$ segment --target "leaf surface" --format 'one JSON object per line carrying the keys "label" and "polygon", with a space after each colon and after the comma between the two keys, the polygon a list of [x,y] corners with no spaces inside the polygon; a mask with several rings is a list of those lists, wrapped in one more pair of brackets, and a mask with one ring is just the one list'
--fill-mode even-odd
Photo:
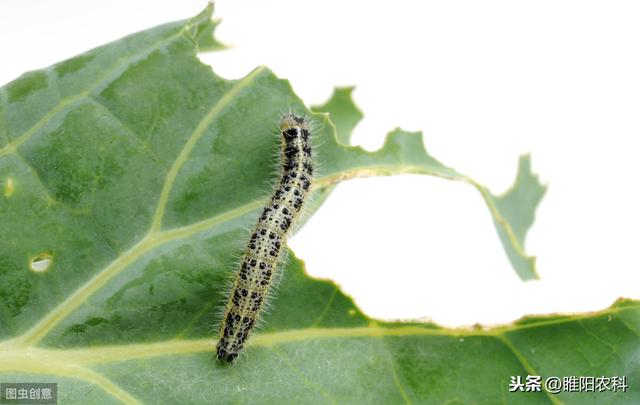
{"label": "leaf surface", "polygon": [[[262,66],[238,81],[221,79],[198,60],[196,52],[222,48],[212,35],[211,7],[193,19],[164,25],[122,39],[45,69],[28,73],[0,89],[0,224],[0,371],[4,381],[59,381],[61,403],[179,403],[281,401],[317,402],[382,400],[467,402],[479,396],[502,402],[509,373],[523,373],[527,366],[516,354],[523,351],[525,360],[544,372],[554,351],[562,356],[581,339],[629,355],[636,362],[594,361],[594,370],[637,373],[637,340],[638,308],[636,303],[583,318],[600,324],[601,316],[615,316],[618,339],[604,333],[592,342],[592,331],[575,327],[578,318],[565,321],[575,329],[575,339],[529,357],[526,337],[545,332],[544,322],[528,327],[520,341],[520,325],[497,331],[456,331],[424,324],[380,323],[367,318],[331,282],[309,279],[298,260],[291,258],[272,310],[259,334],[254,335],[249,357],[230,370],[213,363],[215,327],[229,277],[251,226],[276,175],[277,125],[281,111],[309,112],[287,83]],[[350,90],[339,90],[331,101],[315,109],[317,153],[324,165],[314,182],[317,195],[315,210],[337,182],[355,177],[412,173],[426,174],[472,183],[487,202],[506,250],[518,274],[525,279],[536,276],[532,258],[523,253],[524,238],[544,189],[530,172],[527,157],[522,158],[518,179],[511,190],[498,198],[476,182],[437,161],[425,151],[420,134],[396,130],[389,134],[382,149],[372,153],[346,144],[361,114],[350,100]],[[486,383],[462,389],[470,365]],[[551,396],[537,395],[531,401],[552,401]],[[503,341],[514,336],[515,351]]]}

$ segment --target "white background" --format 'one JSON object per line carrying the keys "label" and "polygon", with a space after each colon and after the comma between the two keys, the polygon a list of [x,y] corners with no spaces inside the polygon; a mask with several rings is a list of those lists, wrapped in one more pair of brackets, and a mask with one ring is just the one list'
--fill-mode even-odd
{"label": "white background", "polygon": [[[519,154],[531,152],[534,169],[549,187],[525,246],[538,257],[539,281],[521,283],[508,263],[487,210],[477,191],[467,185],[423,176],[409,176],[356,180],[343,184],[290,244],[305,261],[311,274],[336,280],[369,315],[385,318],[429,318],[446,325],[507,322],[525,314],[596,310],[607,306],[620,296],[640,298],[640,196],[639,190],[640,78],[640,6],[634,1],[414,1],[374,2],[335,0],[309,1],[219,0],[215,16],[224,20],[218,31],[219,40],[235,46],[231,50],[202,56],[220,76],[238,79],[260,64],[269,66],[278,76],[290,79],[296,92],[310,105],[327,100],[334,85],[356,85],[355,98],[365,115],[352,140],[370,150],[379,148],[386,132],[397,126],[410,130],[424,130],[427,149],[437,158],[498,192],[506,190],[514,179]],[[158,24],[195,15],[206,5],[204,0],[172,1],[0,0],[0,85],[9,82],[25,71],[46,66],[112,40]]]}

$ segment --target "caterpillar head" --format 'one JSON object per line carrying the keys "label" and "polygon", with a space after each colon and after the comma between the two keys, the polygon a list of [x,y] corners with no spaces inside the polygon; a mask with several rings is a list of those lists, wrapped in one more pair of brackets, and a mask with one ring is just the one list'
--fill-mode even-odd
{"label": "caterpillar head", "polygon": [[282,116],[280,127],[281,131],[285,131],[291,128],[300,128],[309,131],[309,122],[306,118],[290,113]]}

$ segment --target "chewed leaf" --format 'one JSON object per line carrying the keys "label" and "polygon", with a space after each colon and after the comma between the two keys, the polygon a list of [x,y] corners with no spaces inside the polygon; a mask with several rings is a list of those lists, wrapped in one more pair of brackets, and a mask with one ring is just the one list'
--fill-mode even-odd
{"label": "chewed leaf", "polygon": [[524,249],[525,237],[534,220],[534,213],[539,203],[546,191],[546,187],[540,183],[536,175],[532,174],[529,155],[523,155],[520,159],[517,177],[512,187],[504,194],[496,196],[491,193],[484,187],[475,182],[471,182],[480,190],[491,211],[498,234],[510,261],[519,276],[524,280],[538,278],[535,265],[535,257],[527,255]]}
{"label": "chewed leaf", "polygon": [[344,143],[349,141],[351,131],[360,118],[361,114],[350,97],[351,89],[336,89],[332,99],[322,106],[314,107],[315,111],[327,112],[332,120],[335,118],[340,124],[336,127],[338,140],[329,140],[318,153],[327,161],[326,170],[327,176],[319,181],[319,185],[326,186],[327,190],[320,189],[318,202],[323,202],[331,188],[330,183],[358,177],[404,174],[412,173],[429,175],[469,183],[480,192],[488,207],[504,249],[514,269],[521,279],[526,280],[538,278],[535,266],[535,258],[525,253],[524,244],[526,233],[533,223],[535,211],[546,189],[531,171],[529,156],[521,157],[517,178],[509,191],[501,196],[495,196],[483,185],[443,164],[428,153],[423,144],[422,132],[408,132],[397,129],[388,134],[382,148],[373,152],[368,152],[358,147],[346,147]]}
{"label": "chewed leaf", "polygon": [[[60,403],[192,404],[247,402],[264,404],[289,403],[292,397],[304,403],[475,403],[501,403],[507,397],[510,403],[557,404],[636,404],[640,399],[640,390],[632,383],[640,378],[640,367],[637,361],[640,344],[640,302],[623,300],[602,311],[587,314],[526,318],[514,324],[488,328],[447,329],[424,323],[377,322],[366,317],[333,283],[311,279],[305,272],[301,262],[292,256],[278,296],[263,330],[252,338],[247,355],[232,369],[214,364],[213,353],[216,342],[207,335],[210,319],[209,310],[181,314],[189,324],[181,334],[172,338],[126,343],[115,342],[109,337],[116,329],[111,320],[96,317],[75,328],[63,348],[9,346],[9,342],[0,342],[0,370],[4,381],[24,381],[35,377],[59,383]],[[550,393],[542,386],[540,392],[509,392],[512,377],[520,377],[524,385],[528,375],[546,378],[561,376],[624,377],[615,391]],[[88,346],[85,337],[102,336],[100,341]],[[132,313],[130,327],[138,319]],[[177,282],[179,277],[175,276],[168,282]]]}
{"label": "chewed leaf", "polygon": [[336,136],[338,141],[345,145],[349,145],[350,143],[353,130],[357,124],[362,119],[363,114],[353,101],[352,95],[354,87],[341,87],[334,89],[334,92],[329,100],[323,104],[318,106],[314,106],[310,109],[314,112],[327,113],[330,115],[331,122],[336,126]]}
{"label": "chewed leaf", "polygon": [[212,16],[214,8],[213,2],[210,2],[206,8],[200,13],[187,22],[186,28],[191,31],[191,35],[197,43],[199,52],[224,50],[228,47],[218,41],[214,34],[215,30],[221,21],[212,19]]}
{"label": "chewed leaf", "polygon": [[[198,47],[216,49],[210,7],[200,16],[137,33],[46,69],[30,72],[0,89],[0,283],[0,381],[58,381],[60,403],[193,404],[247,402],[278,403],[297,401],[303,403],[334,402],[360,403],[504,401],[510,374],[623,375],[638,380],[638,361],[621,362],[618,358],[637,358],[640,305],[634,301],[598,313],[489,329],[452,330],[421,323],[382,323],[368,318],[331,282],[311,279],[292,253],[277,295],[261,332],[251,337],[249,356],[230,369],[214,364],[215,328],[228,282],[246,236],[246,227],[252,225],[276,174],[274,158],[278,140],[273,134],[282,111],[309,113],[287,83],[262,66],[239,80],[221,79],[197,59]],[[320,127],[313,134],[325,166],[315,181],[316,192],[323,193],[339,181],[357,176],[420,173],[471,181],[427,154],[419,134],[394,131],[379,151],[371,152],[343,144],[359,117],[344,99],[326,108],[347,112],[338,120],[339,139],[326,114],[315,114]],[[526,191],[532,182],[525,169],[521,184],[504,196],[486,198],[511,230],[506,241],[522,244],[534,210],[521,201],[533,201]],[[639,400],[636,386],[631,393],[599,393],[592,401]],[[563,403],[580,403],[590,396],[558,395]],[[518,396],[530,402],[554,402],[553,396]]]}

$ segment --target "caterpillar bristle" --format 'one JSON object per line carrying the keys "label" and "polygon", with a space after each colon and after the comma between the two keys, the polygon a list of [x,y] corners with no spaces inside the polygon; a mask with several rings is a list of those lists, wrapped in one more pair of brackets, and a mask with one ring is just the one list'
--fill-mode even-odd
{"label": "caterpillar bristle", "polygon": [[281,140],[280,157],[280,178],[274,188],[270,199],[262,211],[255,226],[250,233],[243,255],[239,259],[235,279],[231,288],[220,327],[219,338],[216,353],[218,360],[229,363],[234,362],[242,351],[251,332],[268,306],[267,302],[273,293],[273,284],[278,281],[282,251],[286,249],[286,241],[302,211],[311,189],[314,167],[312,156],[310,122],[308,118],[289,112],[281,116],[280,127]]}

